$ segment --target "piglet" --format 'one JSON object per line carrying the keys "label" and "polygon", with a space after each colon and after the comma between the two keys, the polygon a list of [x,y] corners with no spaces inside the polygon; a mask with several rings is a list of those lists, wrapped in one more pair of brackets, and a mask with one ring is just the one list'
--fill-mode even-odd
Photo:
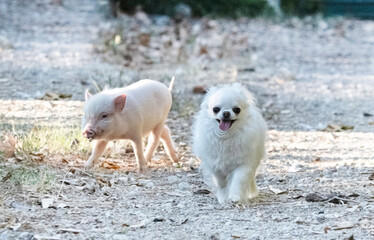
{"label": "piglet", "polygon": [[[166,119],[172,104],[172,99],[171,92],[174,82],[173,78],[168,89],[165,85],[159,82],[151,80],[141,80],[124,88],[120,88],[105,90],[95,95],[91,95],[87,90],[85,96],[84,116],[82,119],[82,135],[90,140],[94,140],[92,153],[85,165],[86,168],[92,167],[104,151],[108,141],[118,139],[129,139],[132,144],[139,170],[142,171],[146,169],[146,163],[151,160],[154,151],[158,145],[160,139],[164,146],[167,154],[174,163],[177,163],[179,159],[171,138],[169,129],[165,124]],[[144,155],[143,152],[143,137],[149,134],[148,142]]]}

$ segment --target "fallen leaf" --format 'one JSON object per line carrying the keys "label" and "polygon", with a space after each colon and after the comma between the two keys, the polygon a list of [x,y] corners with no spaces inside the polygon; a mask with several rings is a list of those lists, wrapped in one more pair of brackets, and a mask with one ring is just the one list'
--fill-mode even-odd
{"label": "fallen leaf", "polygon": [[17,231],[22,225],[22,223],[17,223],[12,226],[9,226],[10,229],[14,231]]}
{"label": "fallen leaf", "polygon": [[16,139],[14,135],[10,133],[7,133],[3,132],[2,137],[2,139],[0,136],[0,152],[4,152],[3,153],[6,158],[9,158],[14,157],[16,145]]}
{"label": "fallen leaf", "polygon": [[370,175],[372,176],[369,176],[369,180],[374,180],[374,172]]}
{"label": "fallen leaf", "polygon": [[337,223],[335,226],[334,225],[332,229],[334,230],[338,230],[349,229],[354,227],[354,224],[348,221],[343,222]]}
{"label": "fallen leaf", "polygon": [[121,168],[120,166],[111,162],[104,161],[103,163],[102,161],[101,167],[103,167],[108,169],[112,169],[116,170]]}
{"label": "fallen leaf", "polygon": [[51,92],[46,92],[44,96],[39,99],[42,100],[48,100],[46,101],[56,100],[67,99],[72,97],[72,94],[67,94]]}
{"label": "fallen leaf", "polygon": [[293,199],[298,199],[304,197],[301,195],[295,195],[290,197]]}
{"label": "fallen leaf", "polygon": [[328,227],[325,227],[324,229],[324,233],[329,233],[327,232],[332,230],[332,229]]}
{"label": "fallen leaf", "polygon": [[41,162],[43,161],[45,157],[44,153],[38,152],[32,152],[31,155],[32,155],[31,157],[33,161]]}
{"label": "fallen leaf", "polygon": [[345,240],[354,240],[354,235],[352,233],[352,235],[344,239]]}
{"label": "fallen leaf", "polygon": [[348,125],[331,124],[330,124],[325,128],[321,130],[327,132],[340,132],[349,130],[353,130],[354,128],[354,126]]}
{"label": "fallen leaf", "polygon": [[318,162],[322,160],[320,159],[322,158],[318,157],[313,160],[316,162]]}
{"label": "fallen leaf", "polygon": [[78,234],[83,232],[83,230],[77,229],[65,228],[67,229],[60,229],[56,232],[59,233],[65,233],[72,232],[70,233]]}
{"label": "fallen leaf", "polygon": [[268,189],[277,195],[285,193],[287,193],[287,190],[282,190],[275,188],[274,187],[270,185],[269,187],[270,188]]}
{"label": "fallen leaf", "polygon": [[255,68],[253,67],[248,67],[246,68],[238,69],[238,72],[254,72],[255,70]]}
{"label": "fallen leaf", "polygon": [[153,222],[163,222],[166,220],[163,218],[155,218],[154,217]]}
{"label": "fallen leaf", "polygon": [[131,228],[145,228],[145,227],[149,222],[150,224],[150,220],[148,219],[144,219],[146,220],[143,220],[138,224],[128,226]]}
{"label": "fallen leaf", "polygon": [[198,94],[204,94],[208,91],[207,90],[205,86],[194,86],[193,89],[193,93]]}
{"label": "fallen leaf", "polygon": [[2,178],[2,182],[4,182],[11,178],[12,177],[12,173],[10,172],[9,172]]}
{"label": "fallen leaf", "polygon": [[200,189],[196,191],[195,190],[194,194],[209,194],[212,192],[206,189]]}

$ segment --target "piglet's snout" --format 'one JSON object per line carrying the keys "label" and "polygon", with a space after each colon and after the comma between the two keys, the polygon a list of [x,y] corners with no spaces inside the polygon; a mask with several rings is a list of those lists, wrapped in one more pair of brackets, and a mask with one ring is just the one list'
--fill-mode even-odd
{"label": "piglet's snout", "polygon": [[94,138],[95,134],[95,132],[92,128],[89,128],[85,129],[82,133],[82,135],[86,138],[90,139]]}

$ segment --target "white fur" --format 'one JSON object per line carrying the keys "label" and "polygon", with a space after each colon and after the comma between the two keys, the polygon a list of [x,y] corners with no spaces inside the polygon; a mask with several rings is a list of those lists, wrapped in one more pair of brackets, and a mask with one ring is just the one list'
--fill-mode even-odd
{"label": "white fur", "polygon": [[[213,189],[220,203],[229,202],[243,202],[258,195],[258,191],[255,179],[256,171],[265,153],[266,124],[261,114],[255,105],[255,100],[249,91],[240,84],[236,83],[231,85],[225,85],[220,88],[215,87],[209,90],[201,105],[201,109],[197,115],[193,128],[193,148],[194,152],[201,160],[201,170],[203,174],[204,182]],[[216,119],[221,119],[223,111],[227,111],[231,113],[232,119],[236,120],[227,131],[221,130]],[[240,114],[235,114],[232,109],[238,106],[241,110]],[[218,107],[222,110],[216,115],[213,111],[213,107]]]}
{"label": "white fur", "polygon": [[[142,80],[135,83],[124,88],[113,89],[104,91],[92,96],[86,91],[86,100],[84,108],[85,115],[82,119],[82,125],[83,135],[87,137],[90,132],[93,136],[88,137],[94,140],[92,153],[88,161],[86,162],[85,167],[91,167],[98,159],[104,151],[108,141],[116,139],[131,139],[139,169],[142,170],[146,169],[146,163],[151,160],[153,153],[161,139],[167,153],[173,162],[178,162],[178,156],[174,148],[170,135],[169,129],[165,126],[165,122],[172,104],[171,89],[175,79],[173,79],[169,88],[159,82],[151,80]],[[116,107],[116,100],[120,96],[126,96],[124,106]],[[143,153],[143,136],[149,134],[148,143],[145,153]]]}

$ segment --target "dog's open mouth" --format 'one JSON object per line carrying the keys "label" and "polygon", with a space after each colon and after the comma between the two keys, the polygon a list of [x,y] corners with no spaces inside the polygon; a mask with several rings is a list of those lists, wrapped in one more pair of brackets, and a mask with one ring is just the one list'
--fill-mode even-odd
{"label": "dog's open mouth", "polygon": [[223,131],[227,131],[232,125],[235,121],[236,120],[228,120],[220,119],[216,119],[219,124],[219,128]]}

